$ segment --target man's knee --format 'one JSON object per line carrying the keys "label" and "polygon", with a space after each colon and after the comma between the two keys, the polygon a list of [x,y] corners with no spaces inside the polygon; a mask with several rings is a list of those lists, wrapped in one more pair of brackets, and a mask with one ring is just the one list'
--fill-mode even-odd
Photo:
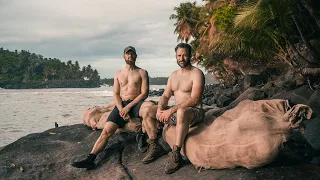
{"label": "man's knee", "polygon": [[179,108],[177,111],[177,115],[180,116],[182,115],[183,117],[186,113],[187,109],[185,108]]}
{"label": "man's knee", "polygon": [[147,106],[143,107],[142,112],[142,117],[144,118],[150,116],[152,117],[153,114],[155,114],[154,108],[155,109],[153,106],[154,105],[149,105],[151,106]]}
{"label": "man's knee", "polygon": [[110,138],[114,133],[109,130],[105,128],[104,128],[101,134],[103,136],[107,138]]}
{"label": "man's knee", "polygon": [[116,123],[112,122],[106,122],[106,123],[101,133],[101,137],[102,136],[109,138],[113,135],[116,130],[117,130],[118,126]]}
{"label": "man's knee", "polygon": [[188,123],[191,118],[188,113],[189,113],[189,110],[186,108],[179,108],[177,111],[177,124]]}

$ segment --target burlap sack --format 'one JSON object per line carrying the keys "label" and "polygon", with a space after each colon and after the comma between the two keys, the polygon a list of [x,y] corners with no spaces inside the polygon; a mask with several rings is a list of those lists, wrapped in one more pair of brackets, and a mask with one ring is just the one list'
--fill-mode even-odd
{"label": "burlap sack", "polygon": [[[83,123],[88,126],[92,128],[94,130],[99,129],[103,129],[109,115],[115,106],[114,104],[110,104],[105,107],[100,106],[96,106],[88,109],[84,111],[83,116]],[[118,133],[122,131],[129,132],[139,132],[141,127],[141,119],[139,118],[130,118],[130,120],[125,125],[123,128],[119,128],[116,133]]]}
{"label": "burlap sack", "polygon": [[[209,125],[202,124],[197,127],[190,129],[183,148],[182,153],[187,156],[191,163],[198,167],[218,169],[229,168],[233,168],[238,166],[242,166],[250,169],[251,168],[262,166],[273,161],[277,155],[281,145],[290,134],[291,130],[299,127],[304,117],[310,119],[312,111],[308,106],[299,104],[291,108],[286,100],[263,100],[257,101],[245,100],[240,103],[234,108],[225,112],[220,116],[215,119],[213,123]],[[171,147],[174,145],[175,133],[175,126],[165,128],[164,133],[164,137]]]}

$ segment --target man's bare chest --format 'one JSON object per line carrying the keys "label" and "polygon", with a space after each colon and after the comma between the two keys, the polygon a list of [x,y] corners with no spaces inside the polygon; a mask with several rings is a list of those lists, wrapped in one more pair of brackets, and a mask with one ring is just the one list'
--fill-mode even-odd
{"label": "man's bare chest", "polygon": [[193,82],[191,78],[188,76],[177,76],[173,78],[171,82],[172,89],[175,93],[175,91],[190,92],[192,89]]}
{"label": "man's bare chest", "polygon": [[140,75],[136,73],[133,73],[129,74],[125,74],[118,77],[118,80],[120,84],[120,86],[133,85],[137,85],[141,84],[142,79]]}

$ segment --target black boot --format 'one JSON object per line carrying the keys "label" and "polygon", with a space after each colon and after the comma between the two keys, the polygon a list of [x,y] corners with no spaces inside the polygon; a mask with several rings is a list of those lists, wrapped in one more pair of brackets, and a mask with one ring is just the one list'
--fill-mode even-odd
{"label": "black boot", "polygon": [[94,159],[95,161],[96,155],[94,154],[89,154],[86,159],[79,161],[74,162],[71,164],[73,167],[80,168],[87,168],[87,170],[93,169],[95,166]]}
{"label": "black boot", "polygon": [[147,134],[145,133],[140,132],[136,137],[136,140],[138,144],[138,150],[143,153],[147,151],[147,144],[148,146],[147,139]]}

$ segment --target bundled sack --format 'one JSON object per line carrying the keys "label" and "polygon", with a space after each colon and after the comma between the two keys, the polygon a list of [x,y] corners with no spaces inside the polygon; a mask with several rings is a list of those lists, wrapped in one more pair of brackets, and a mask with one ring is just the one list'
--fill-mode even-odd
{"label": "bundled sack", "polygon": [[[94,130],[99,129],[103,129],[109,115],[115,106],[114,104],[110,104],[105,107],[101,106],[95,106],[91,108],[89,108],[83,112],[83,123],[87,126],[91,127]],[[119,128],[116,133],[121,131],[130,132],[139,132],[141,128],[141,119],[139,118],[130,118],[129,122],[125,124],[126,125],[122,128]]]}
{"label": "bundled sack", "polygon": [[[311,108],[305,105],[300,104],[290,107],[288,101],[284,100],[261,100],[257,101],[245,100],[240,103],[234,108],[225,112],[214,120],[211,125],[202,124],[189,130],[182,152],[190,161],[194,166],[199,167],[216,169],[231,168],[242,166],[249,169],[262,166],[271,162],[275,159],[278,154],[281,145],[288,137],[293,129],[297,129],[301,128],[301,123],[304,118],[310,119],[312,112]],[[164,138],[172,148],[174,144],[175,130],[175,126],[167,126],[164,130]]]}
{"label": "bundled sack", "polygon": [[92,128],[94,130],[99,129],[103,129],[103,128],[105,121],[103,124],[103,119],[107,120],[106,119],[105,117],[108,117],[115,105],[113,104],[111,104],[105,107],[101,106],[96,106],[89,108],[83,112],[83,123],[88,126]]}

